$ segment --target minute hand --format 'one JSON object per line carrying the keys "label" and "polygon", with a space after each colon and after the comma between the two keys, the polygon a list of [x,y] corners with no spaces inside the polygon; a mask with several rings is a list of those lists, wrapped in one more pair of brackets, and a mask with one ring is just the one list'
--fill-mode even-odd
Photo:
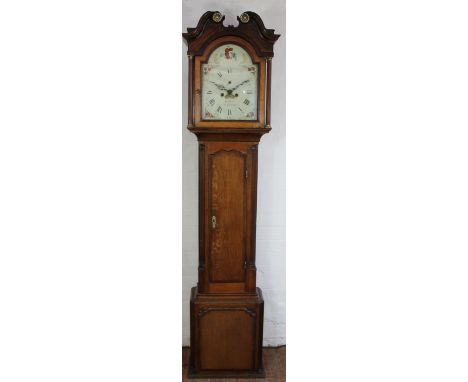
{"label": "minute hand", "polygon": [[250,81],[249,79],[247,80],[246,80],[242,82],[230,90],[233,91],[237,89],[237,88],[246,83]]}
{"label": "minute hand", "polygon": [[227,92],[228,88],[227,90],[223,85],[215,83],[214,81],[209,81],[216,86],[219,90],[226,90]]}

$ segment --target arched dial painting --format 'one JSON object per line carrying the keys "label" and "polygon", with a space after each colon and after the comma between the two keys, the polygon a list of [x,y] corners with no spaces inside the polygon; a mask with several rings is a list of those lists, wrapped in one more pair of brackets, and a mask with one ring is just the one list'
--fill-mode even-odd
{"label": "arched dial painting", "polygon": [[202,110],[203,120],[256,120],[258,104],[257,102],[258,76],[258,66],[254,63],[246,50],[240,46],[235,44],[223,44],[214,50],[211,54],[207,62],[201,65],[202,75]]}
{"label": "arched dial painting", "polygon": [[[189,89],[189,93],[194,97],[189,99],[189,119],[193,115],[193,121],[189,120],[189,128],[191,123],[197,127],[221,127],[225,126],[255,128],[265,127],[268,123],[268,105],[265,101],[267,92],[266,85],[267,62],[271,64],[266,58],[259,55],[252,41],[233,35],[221,36],[209,42],[199,50],[201,54],[190,56],[189,66],[193,64],[193,73],[189,70],[189,75],[193,75],[193,92]],[[190,86],[192,81],[188,81]]]}

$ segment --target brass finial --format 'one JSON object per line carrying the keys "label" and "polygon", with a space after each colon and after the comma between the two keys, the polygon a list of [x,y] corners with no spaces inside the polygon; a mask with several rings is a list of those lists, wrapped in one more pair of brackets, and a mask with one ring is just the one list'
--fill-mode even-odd
{"label": "brass finial", "polygon": [[247,23],[250,19],[250,15],[249,17],[248,13],[245,12],[240,15],[240,21],[243,23]]}
{"label": "brass finial", "polygon": [[217,12],[214,12],[212,16],[212,20],[217,23],[219,23],[222,19],[222,15],[219,11],[215,11]]}

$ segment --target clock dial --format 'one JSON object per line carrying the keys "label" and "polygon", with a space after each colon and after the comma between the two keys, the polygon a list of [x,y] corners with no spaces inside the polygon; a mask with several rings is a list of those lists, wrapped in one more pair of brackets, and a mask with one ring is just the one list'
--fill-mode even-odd
{"label": "clock dial", "polygon": [[202,116],[204,120],[257,120],[257,102],[258,66],[252,62],[252,59],[245,49],[235,44],[227,44],[220,46],[213,51],[206,63],[202,64],[201,68],[202,72]]}

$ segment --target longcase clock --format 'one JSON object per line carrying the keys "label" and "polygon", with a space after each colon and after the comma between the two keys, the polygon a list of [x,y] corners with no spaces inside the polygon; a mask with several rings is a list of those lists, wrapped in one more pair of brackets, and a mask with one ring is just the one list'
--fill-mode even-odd
{"label": "longcase clock", "polygon": [[197,136],[199,144],[199,261],[197,286],[191,289],[190,316],[191,356],[189,370],[189,377],[264,377],[262,350],[263,332],[263,299],[261,290],[256,285],[255,247],[256,243],[257,165],[258,145],[262,135],[270,131],[270,110],[273,45],[279,37],[272,29],[266,29],[260,17],[255,12],[246,12],[238,17],[239,26],[224,26],[222,13],[208,11],[201,17],[196,28],[189,28],[183,35],[188,47],[188,129]]}

